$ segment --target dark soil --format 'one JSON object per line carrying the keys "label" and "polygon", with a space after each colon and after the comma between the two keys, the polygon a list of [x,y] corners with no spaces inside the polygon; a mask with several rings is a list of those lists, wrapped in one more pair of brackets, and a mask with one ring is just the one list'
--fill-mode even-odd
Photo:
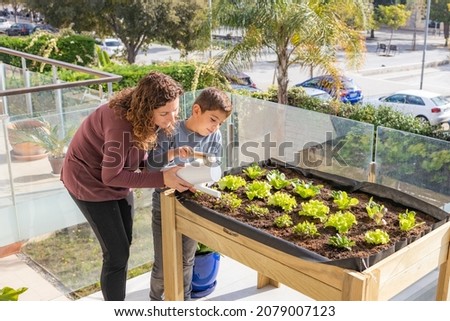
{"label": "dark soil", "polygon": [[[349,230],[347,237],[356,242],[351,251],[341,248],[337,248],[328,244],[329,237],[336,235],[336,230],[331,227],[325,227],[318,220],[314,220],[321,236],[313,237],[305,237],[292,233],[292,227],[303,221],[312,219],[298,215],[302,202],[308,201],[293,193],[290,195],[295,195],[298,206],[290,214],[294,224],[290,227],[278,228],[274,223],[274,219],[278,216],[285,214],[280,208],[266,205],[265,200],[254,199],[250,202],[245,193],[245,188],[241,187],[235,192],[242,201],[241,206],[236,210],[225,207],[215,198],[206,194],[199,193],[193,194],[189,192],[182,194],[187,198],[193,200],[204,207],[211,209],[224,215],[230,216],[237,220],[290,242],[332,260],[351,258],[366,258],[394,246],[398,242],[402,240],[414,240],[431,231],[433,223],[437,223],[438,219],[419,211],[411,209],[389,200],[373,197],[373,201],[384,205],[388,212],[384,215],[385,225],[378,225],[369,217],[365,208],[372,195],[360,192],[349,193],[350,197],[355,197],[359,200],[359,204],[349,210],[356,216],[358,223]],[[324,202],[330,209],[330,215],[339,211],[331,195],[332,190],[336,190],[336,187],[321,179],[309,177],[305,178],[297,171],[283,167],[277,168],[286,174],[286,178],[291,179],[297,177],[304,181],[311,182],[315,185],[323,185],[320,194],[312,198]],[[416,212],[416,223],[426,222],[405,233],[399,229],[398,214],[407,210]],[[369,245],[364,240],[364,234],[369,230],[374,230],[378,228],[386,231],[390,238],[390,243],[383,245]],[[269,208],[269,214],[261,217],[246,213],[245,209],[248,204],[256,204],[260,206]],[[238,174],[249,182],[251,181],[244,173]],[[281,191],[287,192],[291,191],[293,187],[289,186]],[[229,191],[222,191],[222,193],[229,193]],[[272,187],[272,193],[276,192]]]}

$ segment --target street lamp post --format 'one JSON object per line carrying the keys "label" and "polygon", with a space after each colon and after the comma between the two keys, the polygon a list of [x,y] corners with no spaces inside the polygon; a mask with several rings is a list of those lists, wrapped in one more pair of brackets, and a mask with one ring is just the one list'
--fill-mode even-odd
{"label": "street lamp post", "polygon": [[422,60],[421,74],[420,85],[420,89],[422,89],[423,85],[424,70],[425,62],[425,58],[427,47],[427,37],[428,33],[429,23],[430,10],[431,0],[427,0],[426,22],[425,28],[424,41],[423,53]]}
{"label": "street lamp post", "polygon": [[212,0],[208,0],[208,6],[209,10],[208,14],[210,33],[210,38],[209,55],[210,60],[212,57],[212,39],[213,41],[212,32]]}

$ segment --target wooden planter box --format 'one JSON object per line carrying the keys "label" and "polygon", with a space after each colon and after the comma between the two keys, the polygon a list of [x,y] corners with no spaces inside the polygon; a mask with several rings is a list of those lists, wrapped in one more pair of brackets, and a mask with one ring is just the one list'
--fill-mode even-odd
{"label": "wooden planter box", "polygon": [[436,296],[436,300],[449,300],[450,266],[449,248],[450,240],[450,221],[444,224],[412,243],[363,271],[359,272],[339,267],[306,260],[283,252],[249,238],[200,216],[184,207],[176,198],[172,190],[161,194],[163,240],[165,296],[166,300],[184,300],[183,286],[181,235],[185,235],[209,246],[223,254],[257,271],[258,275],[257,288],[270,284],[277,286],[279,282],[288,286],[316,300],[388,300],[435,269],[439,267],[439,276]]}

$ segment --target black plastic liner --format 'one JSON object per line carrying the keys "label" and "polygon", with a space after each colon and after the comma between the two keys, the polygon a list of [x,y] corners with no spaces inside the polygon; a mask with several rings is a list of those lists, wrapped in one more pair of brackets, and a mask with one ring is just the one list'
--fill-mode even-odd
{"label": "black plastic liner", "polygon": [[[186,198],[181,194],[177,192],[177,198],[187,209],[208,220],[268,246],[288,254],[310,261],[333,265],[361,272],[371,266],[409,244],[415,240],[409,239],[401,240],[391,247],[385,250],[365,258],[351,258],[336,260],[331,260],[285,240],[274,236],[268,233],[208,208],[203,207],[194,201]],[[388,187],[373,183],[367,182],[362,182],[336,175],[322,172],[316,170],[299,168],[283,162],[274,159],[270,159],[259,163],[260,166],[271,167],[288,167],[295,170],[306,177],[312,177],[321,178],[334,187],[351,192],[362,192],[388,200],[392,201],[413,210],[421,211],[433,217],[439,221],[432,225],[431,231],[450,220],[450,216],[447,212],[435,206],[403,192]],[[241,173],[244,167],[230,169],[226,174],[236,174]]]}

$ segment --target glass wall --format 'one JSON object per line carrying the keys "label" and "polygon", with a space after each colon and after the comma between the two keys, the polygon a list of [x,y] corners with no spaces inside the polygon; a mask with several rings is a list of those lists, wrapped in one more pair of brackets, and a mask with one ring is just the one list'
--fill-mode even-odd
{"label": "glass wall", "polygon": [[436,206],[441,207],[448,212],[450,212],[450,190],[450,142],[436,139],[383,127],[378,127],[377,132],[375,161],[376,167],[376,182],[383,185],[389,186],[415,196],[423,200]]}
{"label": "glass wall", "polygon": [[232,120],[236,133],[233,148],[235,161],[232,165],[240,164],[239,166],[268,159],[275,158],[287,163],[304,168],[308,168],[341,175],[361,181],[367,180],[372,159],[374,129],[373,125],[350,120],[303,109],[241,96],[233,95],[235,114]]}

